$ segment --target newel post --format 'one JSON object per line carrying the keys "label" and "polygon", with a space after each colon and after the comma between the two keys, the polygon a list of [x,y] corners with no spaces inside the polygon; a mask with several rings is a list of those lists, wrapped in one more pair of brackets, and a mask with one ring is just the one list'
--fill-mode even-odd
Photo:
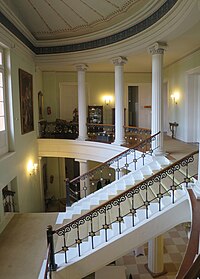
{"label": "newel post", "polygon": [[57,264],[55,262],[54,248],[53,235],[53,230],[51,225],[48,225],[47,230],[47,242],[49,246],[50,244],[50,270],[55,271],[57,270]]}
{"label": "newel post", "polygon": [[70,199],[70,182],[69,178],[67,178],[65,179],[66,185],[66,206],[69,207],[71,206]]}

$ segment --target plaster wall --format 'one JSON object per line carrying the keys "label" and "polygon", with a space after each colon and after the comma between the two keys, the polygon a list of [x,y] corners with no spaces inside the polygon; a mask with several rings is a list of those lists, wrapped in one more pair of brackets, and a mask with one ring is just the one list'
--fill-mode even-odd
{"label": "plaster wall", "polygon": [[[176,105],[171,98],[169,101],[169,122],[173,122],[176,121],[179,125],[177,129],[176,138],[184,141],[188,141],[188,133],[189,129],[188,129],[192,122],[192,111],[188,109],[188,105],[191,93],[188,84],[188,80],[189,76],[196,72],[195,69],[199,69],[197,68],[200,67],[200,49],[189,55],[183,59],[171,65],[165,69],[165,79],[168,83],[169,96],[175,92],[179,92],[179,99]],[[200,96],[200,89],[197,87],[198,92],[197,95]],[[195,101],[193,104],[193,108],[198,105]]]}

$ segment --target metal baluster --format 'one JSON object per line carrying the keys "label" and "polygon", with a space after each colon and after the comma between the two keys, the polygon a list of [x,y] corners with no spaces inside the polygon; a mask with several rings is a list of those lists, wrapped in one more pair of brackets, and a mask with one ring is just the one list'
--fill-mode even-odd
{"label": "metal baluster", "polygon": [[104,223],[103,228],[105,231],[105,242],[109,241],[108,240],[107,229],[108,231],[109,225],[107,223],[106,208],[105,207],[105,217],[104,215],[105,225]]}
{"label": "metal baluster", "polygon": [[91,222],[90,226],[91,228],[91,232],[88,234],[91,236],[92,248],[93,250],[94,248],[94,240],[95,232],[93,230],[93,219],[91,216]]}
{"label": "metal baluster", "polygon": [[132,215],[132,225],[134,228],[135,224],[135,218],[136,210],[134,208],[134,195],[136,194],[133,194],[132,199],[132,209],[131,207],[130,211]]}
{"label": "metal baluster", "polygon": [[65,179],[66,185],[66,203],[67,207],[70,207],[71,206],[70,197],[70,185],[69,180],[70,182],[69,178],[67,178]]}
{"label": "metal baluster", "polygon": [[68,247],[66,246],[66,242],[65,233],[63,236],[64,240],[63,238],[64,246],[62,248],[63,252],[64,250],[65,258],[65,263],[67,263],[67,255]]}
{"label": "metal baluster", "polygon": [[186,189],[188,187],[188,183],[190,180],[188,176],[189,174],[188,166],[189,166],[187,161],[186,168],[186,179],[185,177]]}
{"label": "metal baluster", "polygon": [[172,187],[172,203],[174,203],[174,192],[176,188],[175,187],[175,186],[174,177],[175,179],[174,174],[174,166],[173,169],[173,175],[172,184],[173,182]]}
{"label": "metal baluster", "polygon": [[148,219],[148,208],[149,204],[148,199],[148,195],[147,190],[148,192],[148,188],[146,185],[146,194],[145,192],[146,199],[145,204],[144,202],[146,209],[146,219]]}
{"label": "metal baluster", "polygon": [[161,211],[161,199],[163,196],[161,192],[161,177],[159,180],[159,191],[158,195],[159,201],[159,211]]}
{"label": "metal baluster", "polygon": [[87,195],[87,187],[86,182],[87,176],[84,180],[84,187],[83,185],[84,194],[85,198]]}
{"label": "metal baluster", "polygon": [[123,221],[123,217],[121,215],[120,203],[119,201],[118,208],[119,217],[118,215],[117,220],[119,223],[119,234],[123,233],[122,232],[121,223]]}
{"label": "metal baluster", "polygon": [[78,188],[78,184],[76,182],[75,187],[75,191],[77,202],[79,199],[79,193]]}
{"label": "metal baluster", "polygon": [[120,177],[119,172],[120,174],[119,162],[119,158],[117,161],[117,170],[116,168],[117,174],[117,179],[118,181]]}
{"label": "metal baluster", "polygon": [[134,148],[134,157],[133,161],[135,165],[135,171],[136,169],[137,160],[136,157],[136,150]]}
{"label": "metal baluster", "polygon": [[126,170],[126,174],[128,174],[128,166],[129,168],[128,159],[128,155],[126,153],[126,161],[125,166]]}
{"label": "metal baluster", "polygon": [[79,226],[77,223],[77,236],[76,243],[78,246],[78,252],[79,258],[81,256],[81,252],[80,245],[82,242],[82,240],[80,238]]}

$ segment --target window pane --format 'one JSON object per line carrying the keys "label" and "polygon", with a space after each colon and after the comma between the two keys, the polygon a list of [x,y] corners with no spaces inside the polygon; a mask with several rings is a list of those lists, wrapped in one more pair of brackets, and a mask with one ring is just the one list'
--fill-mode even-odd
{"label": "window pane", "polygon": [[5,118],[4,117],[0,117],[0,131],[4,131],[5,129]]}
{"label": "window pane", "polygon": [[3,75],[4,74],[0,73],[0,87],[3,87]]}
{"label": "window pane", "polygon": [[0,102],[4,101],[3,96],[3,88],[0,87]]}
{"label": "window pane", "polygon": [[2,53],[1,51],[0,53],[0,65],[2,65],[3,64]]}
{"label": "window pane", "polygon": [[4,103],[2,102],[0,102],[0,117],[3,116],[4,116]]}

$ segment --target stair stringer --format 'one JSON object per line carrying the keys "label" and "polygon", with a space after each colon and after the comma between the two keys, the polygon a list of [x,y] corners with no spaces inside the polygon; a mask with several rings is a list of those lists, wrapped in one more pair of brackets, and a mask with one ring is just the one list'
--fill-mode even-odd
{"label": "stair stringer", "polygon": [[58,264],[58,270],[53,273],[53,278],[56,279],[80,279],[90,274],[128,253],[135,248],[142,245],[151,239],[164,233],[175,226],[184,222],[191,222],[191,209],[189,200],[188,195],[184,195],[181,199],[174,204],[172,204],[167,207],[162,211],[153,214],[150,218],[143,221],[136,226],[130,229],[125,233],[117,236],[112,239],[108,242],[103,244],[99,247],[80,257],[75,261],[71,263],[65,264]]}

